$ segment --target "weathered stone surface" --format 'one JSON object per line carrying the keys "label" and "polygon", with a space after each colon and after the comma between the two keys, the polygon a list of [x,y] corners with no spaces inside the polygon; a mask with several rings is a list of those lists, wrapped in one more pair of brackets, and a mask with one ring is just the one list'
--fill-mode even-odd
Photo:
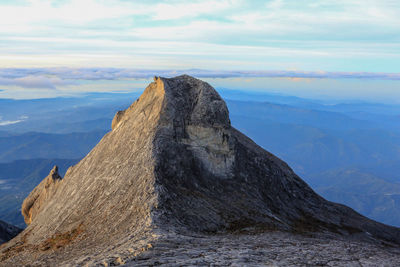
{"label": "weathered stone surface", "polygon": [[2,244],[8,241],[13,238],[19,233],[23,230],[19,228],[9,224],[5,222],[0,220],[0,244]]}
{"label": "weathered stone surface", "polygon": [[[294,234],[326,233],[306,242],[311,254],[321,253],[313,243],[343,245],[345,241],[334,241],[342,238],[379,244],[383,242],[394,247],[395,252],[400,242],[400,230],[365,218],[347,207],[326,201],[315,193],[282,161],[261,148],[230,125],[228,109],[219,95],[209,84],[185,75],[169,79],[156,77],[154,82],[148,86],[140,98],[124,111],[118,112],[112,123],[112,129],[82,161],[68,170],[64,178],[55,182],[47,177],[27,198],[23,213],[30,223],[26,230],[1,249],[0,258],[4,264],[55,264],[87,265],[105,264],[112,265],[139,260],[149,264],[154,259],[173,265],[177,262],[202,265],[215,261],[219,251],[209,242],[218,242],[226,248],[226,261],[238,266],[249,265],[254,257],[270,265],[282,261],[292,265],[296,259],[305,256],[297,249],[283,254],[293,257],[293,261],[268,256],[268,249],[254,250],[257,241],[267,245],[271,230],[286,243],[306,237],[295,238]],[[181,240],[194,244],[200,241],[202,256],[196,255],[197,250],[185,250],[189,244],[182,244]],[[380,256],[388,254],[383,247],[377,247]],[[165,247],[167,257],[157,249]],[[313,257],[310,265],[318,264]],[[288,244],[281,249],[292,249]],[[241,240],[247,244],[240,247]],[[356,253],[360,259],[365,256]]]}
{"label": "weathered stone surface", "polygon": [[126,255],[131,258],[126,262],[126,266],[358,266],[397,266],[400,261],[400,252],[398,248],[387,247],[379,243],[373,244],[329,236],[307,236],[290,233],[278,232],[268,232],[270,233],[247,234],[199,235],[195,236],[179,235],[168,235],[157,241],[152,248],[136,256]]}

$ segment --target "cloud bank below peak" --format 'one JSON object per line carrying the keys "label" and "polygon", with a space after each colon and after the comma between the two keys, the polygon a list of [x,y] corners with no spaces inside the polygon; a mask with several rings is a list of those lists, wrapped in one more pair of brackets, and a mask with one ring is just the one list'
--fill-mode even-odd
{"label": "cloud bank below peak", "polygon": [[[223,89],[266,92],[283,94],[313,99],[359,100],[398,104],[400,97],[400,73],[368,72],[340,72],[285,70],[253,71],[242,70],[242,71],[222,70],[192,69],[141,69],[119,68],[71,68],[63,67],[59,68],[0,68],[0,92],[0,98],[25,99],[30,99],[60,97],[79,97],[88,93],[109,92],[117,93],[140,92],[145,88],[154,76],[171,77],[187,74],[205,80],[216,88]],[[11,123],[18,119],[12,118],[5,123]]]}
{"label": "cloud bank below peak", "polygon": [[183,70],[146,70],[115,68],[19,68],[8,68],[6,69],[0,69],[0,85],[17,86],[25,88],[34,88],[55,89],[60,86],[77,85],[76,80],[112,80],[135,79],[145,79],[157,76],[171,77],[186,74],[200,78],[232,78],[239,77],[244,78],[248,77],[291,78],[311,78],[322,79],[326,78],[335,79],[369,79],[392,80],[400,80],[400,73],[385,73],[363,72],[337,72],[315,71],[282,70],[278,71],[240,71],[212,70],[193,69]]}
{"label": "cloud bank below peak", "polygon": [[51,77],[41,76],[46,74],[44,73],[38,75],[33,73],[26,72],[26,75],[22,75],[16,70],[12,78],[5,76],[5,77],[0,75],[0,86],[15,86],[24,88],[47,89],[57,89],[57,86],[65,86],[69,85],[76,84],[75,82],[62,79],[58,77]]}

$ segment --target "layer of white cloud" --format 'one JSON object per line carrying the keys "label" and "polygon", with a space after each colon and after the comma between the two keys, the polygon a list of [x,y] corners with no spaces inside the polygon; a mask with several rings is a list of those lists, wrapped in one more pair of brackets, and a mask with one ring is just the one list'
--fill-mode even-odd
{"label": "layer of white cloud", "polygon": [[0,126],[5,126],[19,123],[24,121],[29,118],[27,116],[23,116],[16,120],[2,120],[2,118],[0,115]]}
{"label": "layer of white cloud", "polygon": [[76,80],[117,80],[141,78],[150,78],[156,75],[158,76],[171,77],[186,74],[202,78],[255,77],[274,77],[297,78],[336,78],[340,79],[344,78],[363,79],[400,80],[400,73],[383,73],[361,72],[337,72],[315,71],[284,70],[270,71],[235,71],[223,70],[219,71],[211,70],[194,69],[178,70],[146,69],[142,70],[122,68],[29,68],[25,69],[14,68],[10,69],[0,69],[0,85],[11,85],[26,88],[36,88],[55,89],[59,86],[77,85]]}
{"label": "layer of white cloud", "polygon": [[[48,77],[40,75],[36,75],[35,71],[31,72],[26,75],[20,76],[17,71],[10,76],[14,76],[14,78],[9,78],[10,75],[5,75],[5,77],[0,76],[0,86],[16,86],[26,88],[49,89],[55,89],[59,86],[64,86],[69,85],[76,84],[76,82],[63,80],[58,77]],[[44,75],[47,73],[41,73]]]}

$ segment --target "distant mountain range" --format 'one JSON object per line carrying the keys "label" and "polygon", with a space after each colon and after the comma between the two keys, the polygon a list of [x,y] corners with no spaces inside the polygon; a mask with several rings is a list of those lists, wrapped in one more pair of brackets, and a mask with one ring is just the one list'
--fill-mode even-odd
{"label": "distant mountain range", "polygon": [[23,230],[21,229],[4,222],[0,220],[0,245],[8,241],[14,237]]}
{"label": "distant mountain range", "polygon": [[79,159],[74,160],[68,159],[33,159],[29,160],[19,160],[8,163],[0,163],[0,204],[0,220],[5,221],[21,228],[26,227],[21,212],[21,206],[23,201],[36,185],[40,183],[54,165],[58,165],[61,174],[63,175],[67,169],[69,167],[77,163]]}
{"label": "distant mountain range", "polygon": [[46,158],[50,159],[55,158],[81,158],[94,147],[107,131],[101,130],[96,131],[76,133],[60,134],[34,133],[36,132],[13,135],[12,136],[0,137],[0,162],[8,162],[21,159],[29,159]]}

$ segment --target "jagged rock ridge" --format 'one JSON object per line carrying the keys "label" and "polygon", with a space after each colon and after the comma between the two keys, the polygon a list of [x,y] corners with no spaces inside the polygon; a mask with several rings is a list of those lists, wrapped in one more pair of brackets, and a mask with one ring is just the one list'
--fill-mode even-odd
{"label": "jagged rock ridge", "polygon": [[22,214],[24,217],[25,222],[28,226],[32,222],[33,218],[45,207],[49,200],[54,194],[58,187],[61,181],[62,177],[59,175],[57,166],[54,166],[47,177],[36,187],[34,189],[24,201],[22,205]]}
{"label": "jagged rock ridge", "polygon": [[18,262],[28,252],[42,262],[48,262],[48,251],[54,251],[52,260],[58,262],[71,261],[71,257],[78,263],[85,263],[112,254],[139,249],[144,240],[153,240],[171,233],[209,233],[245,230],[254,232],[276,230],[296,232],[328,232],[372,240],[377,239],[400,244],[400,230],[365,218],[347,207],[326,201],[315,193],[282,161],[266,151],[231,126],[227,107],[217,92],[208,84],[189,76],[184,75],[169,79],[157,77],[128,109],[117,113],[112,123],[112,129],[82,161],[68,170],[62,180],[55,168],[24,202],[23,213],[29,225],[25,231],[9,243],[1,255],[4,261]]}

